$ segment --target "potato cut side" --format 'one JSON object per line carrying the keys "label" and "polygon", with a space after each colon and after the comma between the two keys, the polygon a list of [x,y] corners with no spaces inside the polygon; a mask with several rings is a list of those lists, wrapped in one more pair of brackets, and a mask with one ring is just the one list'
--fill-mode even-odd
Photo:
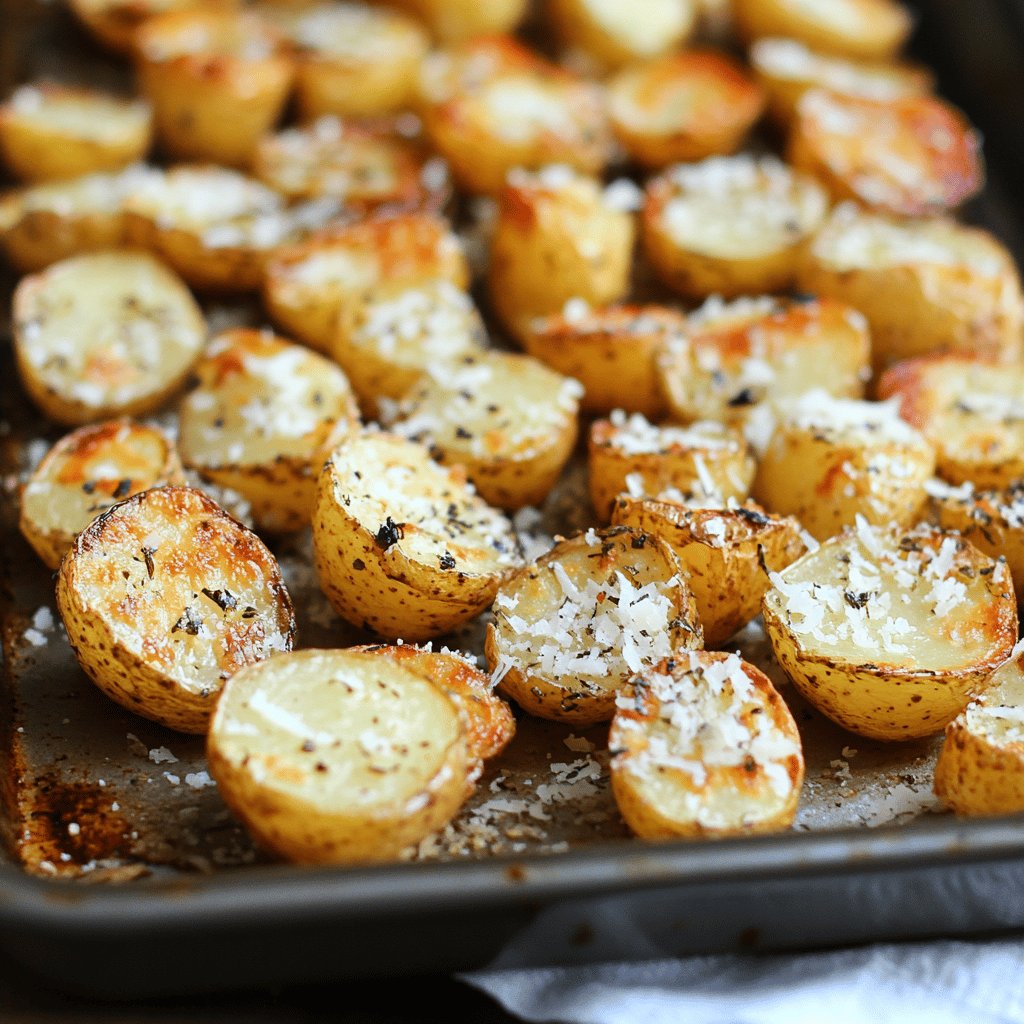
{"label": "potato cut side", "polygon": [[180,408],[180,448],[186,465],[218,484],[238,492],[249,501],[256,525],[271,532],[285,532],[309,525],[315,500],[317,477],[325,457],[359,424],[355,400],[344,373],[334,364],[303,347],[262,331],[236,329],[217,336],[195,368],[200,385],[186,396]]}
{"label": "potato cut side", "polygon": [[524,17],[528,8],[528,0],[490,0],[486,3],[481,3],[477,0],[397,0],[394,5],[407,10],[427,25],[436,41],[444,45],[457,44],[477,37],[512,32]]}
{"label": "potato cut side", "polygon": [[721,508],[699,508],[677,501],[621,495],[614,501],[611,522],[657,536],[669,544],[678,559],[695,600],[706,648],[717,648],[760,614],[762,598],[769,585],[768,572],[783,570],[808,549],[800,523],[792,517],[769,514],[752,502],[741,505],[733,503]]}
{"label": "potato cut side", "polygon": [[321,474],[313,523],[315,561],[321,585],[335,609],[346,620],[384,636],[419,641],[436,637],[475,617],[492,602],[501,582],[521,562],[510,522],[467,488],[461,467],[445,468],[432,461],[423,446],[383,432],[351,436],[330,456]]}
{"label": "potato cut side", "polygon": [[241,0],[69,0],[70,8],[83,24],[102,45],[123,54],[130,55],[135,52],[135,31],[149,18],[172,11],[201,8],[230,10],[238,7]]}
{"label": "potato cut side", "polygon": [[481,497],[494,506],[511,509],[540,504],[555,485],[576,443],[580,384],[551,370],[530,356],[498,352],[483,352],[451,363],[435,365],[405,396],[399,406],[401,418],[391,426],[395,432],[426,444],[443,465],[462,465]]}
{"label": "potato cut side", "polygon": [[181,464],[174,445],[163,431],[151,426],[126,420],[117,420],[79,428],[59,440],[44,457],[22,490],[19,525],[22,533],[49,568],[56,569],[77,535],[99,514],[125,498],[151,488],[184,481]]}
{"label": "potato cut side", "polygon": [[1004,560],[993,561],[959,536],[922,525],[909,533],[895,528],[872,527],[860,519],[855,529],[831,539],[778,574],[773,572],[763,605],[765,626],[777,659],[803,696],[822,712],[852,732],[881,740],[903,740],[929,735],[945,727],[984,686],[990,673],[1006,659],[1017,638],[1016,606],[1010,574]]}
{"label": "potato cut side", "polygon": [[57,602],[73,650],[83,670],[108,697],[138,714],[183,732],[204,733],[223,683],[238,669],[291,649],[296,631],[293,608],[275,559],[260,540],[199,491],[186,487],[165,487],[139,493],[100,515],[80,534],[62,564],[57,586]]}
{"label": "potato cut side", "polygon": [[656,274],[672,289],[687,297],[704,300],[710,294],[733,296],[785,290],[793,283],[795,258],[802,244],[817,230],[826,215],[828,203],[825,191],[813,178],[794,172],[771,155],[759,158],[743,154],[732,157],[712,157],[697,164],[677,166],[649,182],[642,220],[642,244]]}
{"label": "potato cut side", "polygon": [[987,687],[946,729],[945,740],[935,768],[935,793],[959,815],[982,816],[1014,814],[1024,811],[1024,666],[1020,663],[1023,656],[1016,647],[1012,657],[994,673]]}
{"label": "potato cut side", "polygon": [[110,250],[66,259],[38,274],[22,279],[16,290],[13,305],[15,349],[20,378],[30,396],[47,415],[63,424],[80,424],[123,414],[139,414],[157,409],[182,386],[205,341],[205,324],[198,305],[179,278],[148,254],[127,250]]}
{"label": "potato cut side", "polygon": [[469,770],[464,725],[459,709],[430,681],[389,659],[355,651],[305,649],[244,670],[229,681],[211,724],[207,747],[210,768],[224,799],[257,840],[284,858],[302,863],[359,863],[388,860],[447,823],[467,795]]}
{"label": "potato cut side", "polygon": [[894,402],[870,402],[840,399],[818,388],[780,408],[780,422],[759,461],[753,491],[755,498],[772,511],[795,516],[811,534],[821,541],[854,524],[860,515],[870,524],[909,526],[916,522],[927,497],[925,485],[935,471],[935,451],[931,442],[901,418]]}
{"label": "potato cut side", "polygon": [[660,168],[678,162],[699,160],[735,151],[765,108],[764,90],[731,58],[711,50],[689,50],[634,64],[619,73],[609,83],[609,113],[613,131],[628,155],[648,168]]}
{"label": "potato cut side", "polygon": [[610,734],[612,791],[621,814],[636,835],[649,840],[762,833],[789,827],[795,815],[804,773],[801,740],[792,716],[766,675],[734,654],[692,651],[634,678],[629,689],[618,697]]}
{"label": "potato cut side", "polygon": [[500,588],[494,603],[494,622],[487,626],[486,654],[499,688],[532,715],[584,725],[612,718],[616,697],[632,675],[704,642],[694,600],[671,549],[657,537],[620,526],[600,531],[594,530],[557,542],[552,550]]}

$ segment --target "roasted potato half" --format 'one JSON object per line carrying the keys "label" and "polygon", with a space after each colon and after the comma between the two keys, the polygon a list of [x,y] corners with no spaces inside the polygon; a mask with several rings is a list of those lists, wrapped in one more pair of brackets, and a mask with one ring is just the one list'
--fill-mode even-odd
{"label": "roasted potato half", "polygon": [[105,46],[127,56],[134,53],[136,30],[147,20],[159,14],[188,9],[233,10],[239,6],[240,0],[69,0],[69,5],[74,13],[95,38]]}
{"label": "roasted potato half", "polygon": [[260,138],[274,126],[281,114],[294,78],[294,60],[284,51],[282,38],[263,20],[251,12],[190,9],[168,13],[147,20],[137,31],[134,39],[140,88],[153,106],[157,136],[162,147],[177,160],[206,160],[245,168],[251,160]]}
{"label": "roasted potato half", "polygon": [[313,649],[292,653],[238,673],[229,681],[212,722],[207,743],[209,765],[224,800],[258,841],[282,857],[298,862],[344,864],[388,860],[448,822],[467,795],[470,764],[467,756],[464,718],[454,703],[426,678],[389,659],[358,651]]}
{"label": "roasted potato half", "polygon": [[894,403],[840,399],[816,388],[780,409],[779,420],[767,449],[761,454],[753,487],[754,497],[771,511],[796,517],[813,536],[821,541],[855,524],[859,516],[874,525],[894,524],[906,527],[916,522],[927,497],[925,485],[935,471],[935,450],[931,442],[901,418]]}
{"label": "roasted potato half", "polygon": [[240,668],[291,649],[296,631],[293,608],[275,559],[255,534],[239,524],[203,493],[192,488],[172,486],[140,492],[103,513],[81,532],[62,563],[57,585],[57,603],[73,650],[83,670],[108,697],[130,710],[181,732],[204,733],[225,680]]}
{"label": "roasted potato half", "polygon": [[292,336],[321,351],[329,351],[334,340],[340,310],[381,288],[395,290],[400,282],[409,289],[426,282],[446,281],[463,290],[469,284],[469,272],[462,244],[443,218],[421,212],[396,216],[377,216],[332,229],[329,233],[276,252],[267,264],[263,289],[264,304],[273,319]]}
{"label": "roasted potato half", "polygon": [[738,431],[716,421],[699,421],[688,426],[654,425],[638,412],[627,416],[622,410],[614,410],[610,418],[593,421],[589,434],[588,465],[591,498],[596,513],[602,521],[606,521],[614,500],[619,494],[635,492],[653,497],[666,492],[698,495],[712,500],[743,499],[748,495],[757,465],[749,446]]}
{"label": "roasted potato half", "polygon": [[632,676],[704,643],[693,597],[670,548],[658,538],[622,526],[559,540],[552,550],[501,587],[493,604],[494,620],[487,628],[486,655],[499,689],[532,715],[584,725],[612,718],[617,696]]}
{"label": "roasted potato half", "polygon": [[1015,648],[1011,659],[994,673],[986,689],[967,706],[946,728],[945,738],[935,769],[935,793],[957,813],[968,816],[983,816],[1017,814],[1024,810],[1024,673],[1021,661],[1024,655]]}
{"label": "roasted potato half", "polygon": [[765,674],[735,654],[693,650],[656,669],[640,672],[618,699],[609,737],[612,791],[622,816],[635,834],[649,840],[753,834],[786,829],[794,820],[805,770],[800,737],[790,711]]}
{"label": "roasted potato half", "polygon": [[865,315],[871,328],[873,363],[878,372],[894,361],[940,350],[958,350],[1013,360],[1021,353],[1022,303],[1020,280],[1011,254],[989,232],[942,219],[902,220],[861,211],[851,204],[843,204],[835,210],[803,254],[797,270],[797,285],[804,291],[845,301]]}
{"label": "roasted potato half", "polygon": [[384,432],[351,436],[328,458],[320,478],[313,524],[315,562],[322,588],[341,617],[383,636],[419,641],[434,638],[477,616],[492,602],[500,584],[520,562],[511,523],[467,487],[462,467],[445,468],[432,461],[423,446]]}
{"label": "roasted potato half", "polygon": [[400,419],[390,426],[397,433],[425,444],[443,465],[461,465],[483,500],[496,507],[512,509],[541,504],[555,485],[575,446],[581,385],[526,355],[498,352],[483,352],[436,366],[422,376],[399,404]]}
{"label": "roasted potato half", "polygon": [[14,176],[24,181],[35,182],[73,178],[92,173],[118,170],[143,158],[149,146],[152,132],[152,112],[145,102],[124,99],[92,89],[67,87],[47,83],[19,87],[0,108],[0,157]]}
{"label": "roasted potato half", "polygon": [[476,37],[512,32],[527,12],[528,0],[487,0],[486,4],[477,0],[396,0],[393,5],[406,10],[425,23],[436,40],[443,45],[458,44]]}
{"label": "roasted potato half", "polygon": [[153,412],[182,387],[205,342],[206,328],[201,311],[181,279],[150,255],[130,250],[111,250],[72,257],[20,281],[13,298],[14,345],[19,375],[27,393],[48,416],[62,424],[77,425],[112,417]]}
{"label": "roasted potato half", "polygon": [[153,487],[185,483],[180,460],[173,443],[163,431],[155,427],[123,419],[81,427],[60,439],[47,453],[28,479],[21,493],[19,526],[20,531],[49,569],[56,569],[78,534],[100,513],[127,497]]}
{"label": "roasted potato half", "polygon": [[1016,604],[1009,570],[1004,559],[994,561],[960,537],[923,525],[910,532],[894,527],[872,527],[861,518],[855,528],[829,540],[771,578],[772,585],[763,599],[764,621],[776,658],[802,695],[820,711],[850,731],[878,740],[904,740],[935,734],[962,711],[969,700],[983,690],[992,671],[1008,657],[1017,637]]}
{"label": "roasted potato half", "polygon": [[309,526],[316,497],[318,473],[326,457],[358,424],[358,410],[348,381],[336,365],[306,348],[266,332],[238,328],[215,337],[194,370],[199,383],[181,402],[179,446],[185,464],[208,480],[241,494],[250,504],[256,527],[272,533],[287,532]]}
{"label": "roasted potato half", "polygon": [[649,182],[641,223],[643,248],[655,273],[665,284],[685,297],[702,300],[715,293],[728,297],[786,290],[793,283],[798,252],[823,221],[829,205],[825,191],[813,178],[794,172],[772,156],[757,158],[744,154],[732,157],[713,157],[696,164],[680,165]]}
{"label": "roasted potato half", "polygon": [[751,501],[742,505],[732,502],[721,508],[695,508],[679,501],[619,495],[612,506],[611,522],[657,536],[668,543],[678,558],[694,597],[707,648],[719,647],[760,613],[762,598],[769,585],[768,572],[782,570],[808,549],[800,523],[792,517],[769,514]]}
{"label": "roasted potato half", "polygon": [[566,164],[586,174],[598,174],[609,158],[610,140],[602,91],[596,86],[547,61],[511,37],[493,36],[472,41],[450,50],[437,51],[426,58],[422,65],[419,92],[425,131],[434,148],[449,162],[458,185],[472,193],[496,193],[503,187],[508,172],[515,167],[537,169],[552,164]]}
{"label": "roasted potato half", "polygon": [[[645,63],[636,63],[619,72],[608,84],[608,111],[614,135],[630,157],[645,167],[659,169],[677,162],[691,162],[736,151],[765,108],[765,96],[762,87],[733,59],[713,50],[698,49],[673,53]],[[635,22],[637,12],[624,7],[621,13]]]}

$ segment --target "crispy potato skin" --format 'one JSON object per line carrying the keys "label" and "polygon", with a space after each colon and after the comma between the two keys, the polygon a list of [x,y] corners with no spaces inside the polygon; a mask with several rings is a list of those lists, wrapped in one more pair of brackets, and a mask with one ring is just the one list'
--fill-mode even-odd
{"label": "crispy potato skin", "polygon": [[444,46],[457,45],[475,38],[512,32],[523,19],[528,9],[528,0],[487,0],[486,4],[475,0],[396,0],[394,6],[406,10],[426,24],[436,42]]}
{"label": "crispy potato skin", "polygon": [[102,45],[118,53],[128,56],[134,55],[136,48],[136,31],[148,20],[158,14],[173,10],[201,9],[230,11],[238,8],[241,0],[69,0],[69,6],[81,22]]}

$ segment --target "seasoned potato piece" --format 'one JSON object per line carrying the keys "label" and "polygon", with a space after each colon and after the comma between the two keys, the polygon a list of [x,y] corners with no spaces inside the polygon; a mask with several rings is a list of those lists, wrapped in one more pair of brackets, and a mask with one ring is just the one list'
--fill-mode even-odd
{"label": "seasoned potato piece", "polygon": [[437,637],[476,616],[491,603],[502,580],[520,563],[510,522],[467,488],[461,467],[445,468],[432,461],[424,447],[385,432],[351,436],[328,459],[321,474],[313,524],[315,563],[324,592],[343,619],[382,635],[416,641]]}
{"label": "seasoned potato piece", "polygon": [[290,334],[321,351],[329,351],[335,338],[339,312],[347,305],[382,288],[393,289],[399,281],[410,288],[425,282],[447,281],[461,290],[469,285],[469,273],[461,241],[442,218],[422,213],[388,217],[378,216],[332,230],[329,235],[317,237],[275,253],[267,264],[262,297],[272,318]]}
{"label": "seasoned potato piece", "polygon": [[856,528],[831,539],[779,573],[771,573],[772,588],[764,595],[763,610],[765,626],[777,659],[802,695],[823,713],[851,732],[881,740],[903,740],[930,735],[945,727],[983,687],[992,671],[1007,658],[1017,638],[1016,606],[1010,574],[1004,560],[992,561],[963,539],[923,525],[909,533],[894,527],[872,527],[860,518]]}
{"label": "seasoned potato piece", "polygon": [[[731,58],[710,50],[690,50],[665,56],[653,61],[632,65],[615,76],[609,84],[609,114],[614,134],[630,157],[648,168],[661,168],[678,161],[697,161],[715,155],[732,153],[740,146],[747,133],[763,112],[766,100],[762,88]],[[627,15],[634,19],[637,12],[629,11]]]}
{"label": "seasoned potato piece", "polygon": [[637,60],[654,58],[674,50],[686,41],[695,30],[698,10],[696,0],[640,0],[636,3],[628,4],[605,0],[552,0],[548,5],[548,14],[564,44],[575,51],[583,53],[600,67],[614,69]]}
{"label": "seasoned potato piece", "polygon": [[136,31],[145,21],[154,16],[172,11],[202,8],[209,10],[231,10],[238,7],[240,0],[69,0],[69,5],[77,17],[102,44],[120,53],[129,54],[134,52]]}
{"label": "seasoned potato piece", "polygon": [[433,683],[391,660],[356,651],[303,650],[242,671],[229,681],[211,724],[207,747],[210,769],[224,799],[257,840],[281,856],[302,863],[359,863],[391,859],[448,822],[467,795],[469,770],[464,721],[457,706]]}
{"label": "seasoned potato piece", "polygon": [[21,495],[19,527],[22,533],[49,569],[56,569],[77,535],[101,512],[127,497],[150,488],[184,481],[180,460],[173,444],[160,429],[125,419],[81,427],[62,438],[49,450],[27,481]]}
{"label": "seasoned potato piece", "polygon": [[794,518],[769,514],[752,502],[741,505],[731,503],[721,508],[695,508],[681,501],[620,495],[613,504],[611,522],[659,537],[671,546],[686,574],[687,582],[694,596],[707,648],[719,647],[760,613],[762,598],[768,586],[768,572],[782,570],[808,549],[801,526]]}
{"label": "seasoned potato piece", "polygon": [[788,149],[791,165],[820,179],[835,200],[853,199],[872,209],[908,217],[938,215],[955,209],[980,189],[984,180],[979,137],[959,111],[937,99],[922,95],[884,99],[842,96],[823,90],[812,90],[800,99]]}
{"label": "seasoned potato piece", "polygon": [[774,425],[774,407],[819,386],[839,397],[859,398],[869,374],[870,343],[865,319],[853,309],[833,300],[755,298],[724,303],[714,296],[688,318],[688,333],[684,339],[669,339],[658,358],[657,369],[672,415],[686,422],[702,419],[723,421],[742,426],[749,441],[761,452],[769,443]]}
{"label": "seasoned potato piece", "polygon": [[1024,810],[1024,671],[1021,663],[1024,654],[1015,647],[1012,658],[994,673],[987,688],[966,707],[946,728],[945,738],[935,769],[935,793],[958,814],[972,816],[1016,814]]}
{"label": "seasoned potato piece", "polygon": [[533,175],[515,171],[498,197],[499,213],[491,245],[488,283],[492,305],[506,327],[519,338],[527,334],[533,317],[563,310],[566,302],[577,297],[595,306],[623,299],[628,291],[635,234],[634,218],[592,180],[575,175],[567,166],[555,165]]}
{"label": "seasoned potato piece", "polygon": [[432,367],[402,399],[392,431],[425,444],[442,464],[462,466],[481,497],[492,505],[510,510],[541,503],[553,488],[576,444],[580,384],[551,370],[530,356],[500,352],[484,352]]}
{"label": "seasoned potato piece", "polygon": [[119,415],[139,414],[155,410],[182,386],[205,341],[205,322],[195,301],[179,278],[148,254],[124,249],[85,254],[55,264],[41,273],[23,278],[15,291],[13,305],[15,355],[22,384],[39,407],[56,422],[75,425]]}
{"label": "seasoned potato piece", "polygon": [[31,182],[73,178],[86,174],[120,169],[142,158],[150,144],[152,114],[147,104],[137,100],[127,100],[92,89],[66,87],[48,84],[20,86],[0,108],[0,156],[15,177]]}
{"label": "seasoned potato piece", "polygon": [[253,169],[256,176],[291,200],[333,196],[341,200],[345,208],[361,213],[371,213],[379,207],[393,209],[442,209],[451,193],[446,164],[438,159],[428,159],[418,145],[395,130],[395,125],[383,122],[343,121],[331,116],[325,116],[302,128],[292,128],[261,140],[255,155]]}
{"label": "seasoned potato piece", "polygon": [[818,388],[783,406],[771,442],[761,456],[753,489],[754,497],[772,511],[795,516],[812,535],[821,541],[856,523],[859,515],[872,524],[909,526],[916,522],[926,498],[925,484],[935,471],[935,449],[928,439],[900,418],[895,404],[839,399]]}
{"label": "seasoned potato piece", "polygon": [[891,59],[901,47],[912,27],[911,19],[905,8],[894,0],[828,0],[824,2],[809,2],[805,0],[734,0],[734,15],[741,34],[749,40],[767,36],[781,36],[796,39],[813,50],[858,60],[883,61]]}
{"label": "seasoned potato piece", "polygon": [[655,426],[638,413],[628,416],[621,410],[614,410],[610,419],[597,420],[592,424],[589,437],[589,469],[590,491],[595,512],[602,521],[606,520],[615,497],[622,493],[638,493],[654,496],[671,489],[681,492],[699,494],[705,497],[744,499],[749,492],[756,465],[748,444],[736,430],[714,421],[700,421],[687,426]]}
{"label": "seasoned potato piece", "polygon": [[481,354],[486,340],[485,326],[469,295],[446,279],[413,284],[399,280],[380,284],[375,290],[367,290],[344,306],[338,316],[328,352],[345,369],[367,415],[375,418],[382,414],[382,406],[401,398],[412,388],[424,373],[457,360],[473,358]]}
{"label": "seasoned potato piece", "polygon": [[735,654],[695,651],[683,655],[660,670],[644,671],[633,680],[630,689],[619,697],[609,737],[612,791],[622,816],[636,836],[653,840],[681,837],[710,837],[768,832],[787,828],[794,820],[804,773],[800,736],[789,710],[764,673]]}
{"label": "seasoned potato piece", "polygon": [[798,101],[808,91],[821,88],[842,96],[887,100],[927,94],[934,85],[933,76],[925,69],[914,65],[890,63],[864,63],[816,52],[797,40],[780,37],[766,37],[757,40],[750,48],[749,56],[752,68],[767,92],[770,113],[785,127],[795,119]]}
{"label": "seasoned potato piece", "polygon": [[421,107],[425,130],[435,149],[449,162],[457,182],[469,192],[495,193],[503,187],[508,171],[516,166],[535,169],[551,164],[566,164],[590,175],[599,172],[607,161],[610,147],[603,96],[599,88],[548,62],[512,38],[498,36],[476,40],[455,49],[433,53],[423,62],[420,85]]}
{"label": "seasoned potato piece", "polygon": [[100,515],[81,533],[62,562],[57,584],[57,603],[73,650],[83,670],[108,697],[138,714],[183,732],[205,733],[222,683],[239,669],[291,648],[296,630],[292,605],[274,558],[254,533],[239,524],[200,491],[175,485],[138,493]]}
{"label": "seasoned potato piece", "polygon": [[756,159],[745,154],[733,157],[714,157],[697,164],[677,166],[649,183],[642,221],[643,248],[656,274],[672,289],[687,297],[703,299],[712,294],[731,296],[785,290],[793,283],[797,255],[805,240],[816,231],[826,215],[828,203],[824,190],[812,179],[794,172],[771,155]]}
{"label": "seasoned potato piece", "polygon": [[566,302],[561,312],[531,320],[523,338],[526,351],[556,370],[579,381],[585,390],[580,404],[584,411],[606,414],[618,407],[654,418],[662,416],[666,410],[656,368],[656,357],[667,343],[685,336],[686,318],[677,310],[655,305],[624,305],[591,308],[582,298]]}
{"label": "seasoned potato piece", "polygon": [[426,24],[437,41],[445,45],[458,44],[473,37],[512,32],[523,18],[528,6],[528,0],[487,0],[486,4],[478,0],[394,0],[394,5],[406,9]]}
{"label": "seasoned potato piece", "polygon": [[1008,365],[967,354],[950,353],[921,357],[896,364],[883,374],[877,387],[880,397],[897,399],[902,417],[924,434],[936,446],[939,475],[954,483],[971,482],[979,488],[1004,488],[1024,479],[1024,365]]}
{"label": "seasoned potato piece", "polygon": [[154,249],[195,288],[223,292],[249,291],[258,288],[263,280],[265,264],[277,248],[294,243],[337,217],[341,210],[340,201],[330,196],[288,208],[281,194],[235,171],[210,165],[180,165],[166,172],[152,172],[125,201],[126,230],[132,242]]}
{"label": "seasoned potato piece", "polygon": [[116,247],[125,240],[125,227],[122,209],[124,200],[149,173],[139,165],[120,172],[95,174],[69,180],[42,184],[10,192],[0,198],[0,250],[19,273],[34,273],[56,262],[85,252]]}
{"label": "seasoned potato piece", "polygon": [[188,394],[181,405],[179,445],[185,464],[207,479],[240,493],[250,504],[256,526],[277,534],[309,526],[316,495],[318,474],[325,458],[359,424],[355,401],[345,375],[334,364],[303,347],[262,331],[235,329],[215,337],[195,369],[200,385]]}
{"label": "seasoned potato piece", "polygon": [[134,36],[140,88],[153,105],[157,135],[162,147],[175,158],[212,161],[237,166],[248,166],[260,138],[277,122],[288,96],[294,74],[293,60],[283,51],[283,40],[269,25],[253,13],[187,9],[150,18]]}
{"label": "seasoned potato piece", "polygon": [[1002,244],[986,231],[941,219],[903,221],[860,211],[850,203],[837,208],[802,256],[797,273],[797,286],[809,292],[843,300],[862,312],[870,324],[874,366],[879,371],[892,362],[936,350],[954,349],[1012,359],[1021,353],[1022,303],[1020,280],[1012,257]]}
{"label": "seasoned potato piece", "polygon": [[500,689],[532,715],[582,725],[609,720],[615,712],[616,698],[632,675],[704,643],[693,597],[670,548],[660,539],[622,526],[559,540],[552,550],[500,588],[494,603],[494,622],[487,626],[486,655]]}

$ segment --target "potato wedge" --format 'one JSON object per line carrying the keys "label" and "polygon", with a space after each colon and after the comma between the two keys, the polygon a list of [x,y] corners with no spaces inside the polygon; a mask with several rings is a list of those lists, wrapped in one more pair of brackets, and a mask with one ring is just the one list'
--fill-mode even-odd
{"label": "potato wedge", "polygon": [[959,536],[922,525],[909,533],[894,527],[873,527],[860,519],[855,529],[832,538],[779,573],[771,573],[772,586],[762,602],[765,626],[777,660],[803,696],[824,714],[852,732],[879,740],[907,740],[941,731],[985,686],[991,672],[1007,658],[1017,638],[1016,604],[1009,570],[1004,559],[993,561]]}
{"label": "potato wedge", "polygon": [[20,378],[28,394],[47,415],[61,424],[77,425],[115,416],[140,414],[156,410],[183,385],[204,344],[206,330],[201,311],[185,285],[169,269],[147,254],[130,250],[109,250],[81,255],[55,264],[43,272],[22,279],[15,292],[13,306],[15,355]]}
{"label": "potato wedge", "polygon": [[707,648],[718,648],[760,613],[762,598],[769,585],[768,571],[781,571],[807,550],[806,535],[794,517],[769,514],[752,502],[739,505],[733,502],[721,508],[695,508],[686,503],[659,498],[637,497],[627,494],[616,497],[610,518],[614,525],[626,525],[640,532],[652,534],[667,542],[677,556],[695,600]]}
{"label": "potato wedge", "polygon": [[399,419],[389,425],[395,433],[422,442],[443,465],[461,465],[482,498],[493,506],[510,510],[541,503],[556,484],[574,448],[577,436],[580,385],[527,355],[498,352],[483,352],[431,368],[399,403]]}
{"label": "potato wedge", "polygon": [[612,791],[622,816],[635,834],[648,840],[754,834],[786,829],[794,819],[805,772],[800,737],[790,711],[763,672],[733,654],[692,650],[657,669],[643,672],[633,679],[629,690],[619,697],[609,736]]}
{"label": "potato wedge", "polygon": [[814,537],[821,541],[854,525],[859,516],[874,525],[896,524],[907,528],[916,522],[927,497],[925,485],[935,471],[935,450],[933,444],[900,417],[895,403],[839,399],[818,388],[780,408],[780,418],[767,449],[761,454],[753,487],[754,497],[770,511],[795,516]]}
{"label": "potato wedge", "polygon": [[633,674],[704,643],[693,597],[670,548],[660,539],[622,526],[558,540],[551,550],[500,588],[493,605],[495,619],[487,628],[486,655],[499,689],[532,715],[584,725],[611,719],[617,696]]}
{"label": "potato wedge", "polygon": [[299,863],[346,864],[388,860],[448,822],[466,797],[468,765],[464,722],[458,709],[437,686],[399,664],[364,652],[303,650],[252,667],[234,676],[225,690],[210,729],[207,746],[210,769],[225,800],[255,838],[278,855]]}
{"label": "potato wedge", "polygon": [[320,477],[313,527],[315,562],[323,591],[343,619],[383,636],[418,641],[434,638],[477,616],[492,602],[500,584],[520,562],[510,522],[467,488],[462,468],[445,468],[432,461],[424,447],[386,433],[368,433],[348,438],[327,461]]}
{"label": "potato wedge", "polygon": [[986,689],[967,706],[946,728],[945,738],[935,769],[935,793],[958,814],[968,816],[985,816],[1014,814],[1024,811],[1024,674],[1021,661],[1024,656],[1016,647],[1012,657],[994,673]]}
{"label": "potato wedge", "polygon": [[728,297],[785,290],[793,284],[797,256],[804,243],[820,226],[829,208],[826,193],[814,179],[791,170],[772,156],[756,158],[746,154],[730,157],[714,157],[697,164],[677,166],[649,182],[641,223],[643,248],[657,276],[670,288],[689,298],[702,300],[715,293]]}
{"label": "potato wedge", "polygon": [[948,348],[1013,360],[1021,354],[1022,312],[1021,285],[1014,262],[1007,249],[988,232],[941,219],[905,221],[861,211],[849,203],[837,207],[802,256],[795,276],[798,287],[810,293],[838,299],[861,311],[870,324],[874,367],[878,372],[898,360]]}
{"label": "potato wedge", "polygon": [[271,533],[283,533],[309,526],[315,502],[319,470],[327,456],[348,434],[358,428],[358,413],[353,393],[341,369],[310,350],[265,332],[237,328],[214,337],[195,369],[199,384],[181,402],[179,446],[185,464],[216,484],[241,494],[249,503],[256,526]]}
{"label": "potato wedge", "polygon": [[19,525],[20,531],[49,569],[56,569],[78,534],[99,514],[125,498],[153,487],[184,483],[182,466],[174,444],[163,431],[155,427],[122,419],[82,427],[63,437],[49,450],[27,481],[21,493]]}
{"label": "potato wedge", "polygon": [[408,11],[427,25],[436,41],[443,45],[459,44],[476,37],[512,32],[525,15],[528,7],[528,0],[487,0],[486,4],[478,0],[395,0],[393,5]]}
{"label": "potato wedge", "polygon": [[126,55],[134,54],[136,30],[147,20],[159,14],[188,9],[233,10],[239,6],[241,0],[69,0],[69,6],[81,22],[98,41],[110,49]]}
{"label": "potato wedge", "polygon": [[205,494],[188,487],[164,487],[138,493],[103,513],[81,532],[62,563],[57,585],[57,603],[74,653],[86,674],[108,697],[136,713],[182,732],[205,733],[223,682],[238,669],[291,649],[296,631],[293,608],[275,559],[256,535],[231,518]]}
{"label": "potato wedge", "polygon": [[143,158],[149,147],[152,133],[152,112],[145,102],[124,99],[92,89],[73,88],[46,83],[19,87],[0,108],[0,157],[14,176],[29,183],[73,178],[92,173],[118,170]]}

